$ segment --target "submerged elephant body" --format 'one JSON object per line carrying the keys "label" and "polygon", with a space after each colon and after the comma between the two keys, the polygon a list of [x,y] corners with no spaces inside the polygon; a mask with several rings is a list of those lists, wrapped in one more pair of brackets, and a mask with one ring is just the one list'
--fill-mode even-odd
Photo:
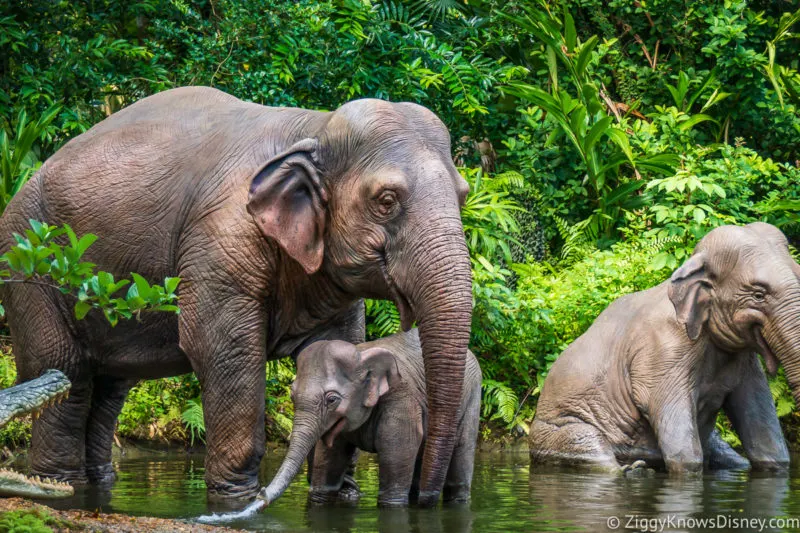
{"label": "submerged elephant body", "polygon": [[693,256],[666,281],[654,288],[622,297],[610,305],[585,332],[555,362],[544,383],[530,435],[531,456],[535,463],[580,464],[615,471],[621,464],[642,459],[654,465],[664,464],[670,473],[699,471],[705,464],[715,467],[748,467],[747,462],[722,441],[714,430],[718,411],[723,408],[740,438],[745,454],[753,468],[785,468],[790,461],[766,378],[755,351],[760,352],[773,373],[779,360],[785,365],[790,384],[797,397],[799,351],[796,340],[800,331],[800,268],[788,253],[786,239],[776,228],[760,222],[743,227],[726,226],[713,231],[698,244]]}
{"label": "submerged elephant body", "polygon": [[457,410],[450,397],[460,394],[471,316],[471,272],[458,210],[469,189],[452,164],[447,129],[431,112],[417,105],[368,100],[353,101],[330,113],[250,104],[211,88],[192,87],[167,91],[145,99],[117,113],[71,141],[49,159],[10,204],[0,224],[8,248],[12,231],[22,233],[31,218],[58,225],[68,222],[77,234],[93,233],[99,237],[86,259],[120,278],[134,271],[153,281],[179,275],[180,315],[154,314],[110,328],[95,311],[79,322],[72,315],[73,302],[52,288],[30,285],[3,286],[1,297],[6,305],[21,379],[30,379],[48,367],[62,370],[73,383],[71,398],[33,423],[32,471],[79,483],[114,479],[109,458],[115,422],[129,388],[138,380],[195,371],[202,385],[208,444],[206,479],[211,495],[250,497],[258,490],[257,473],[264,448],[264,366],[266,359],[293,355],[318,338],[363,342],[363,297],[392,299],[399,305],[405,327],[418,320],[426,365],[433,440],[426,450],[422,485],[427,504],[437,501],[454,442],[453,424]]}
{"label": "submerged elephant body", "polygon": [[[357,449],[378,454],[379,468],[379,505],[402,506],[414,499],[419,487],[419,470],[427,420],[425,373],[418,333],[414,330],[358,345],[337,341],[323,341],[312,344],[299,355],[297,362],[297,377],[292,389],[295,412],[294,427],[287,456],[272,482],[259,496],[268,503],[278,498],[301,469],[305,457],[314,448],[310,479],[310,496],[316,502],[329,502],[337,499],[350,459]],[[467,501],[469,497],[480,414],[481,372],[475,356],[467,351],[464,384],[459,399],[455,449],[448,469],[444,492],[444,501]]]}

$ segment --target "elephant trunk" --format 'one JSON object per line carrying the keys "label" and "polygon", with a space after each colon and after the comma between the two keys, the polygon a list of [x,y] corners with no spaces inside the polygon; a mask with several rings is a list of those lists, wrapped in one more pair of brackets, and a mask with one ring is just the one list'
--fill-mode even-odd
{"label": "elephant trunk", "polygon": [[[776,343],[776,348],[777,356],[783,366],[787,380],[795,400],[796,405],[800,406],[800,345],[798,345],[796,339],[800,338],[800,327],[796,327],[787,338],[785,346],[781,343]],[[800,317],[797,318],[800,322]]]}
{"label": "elephant trunk", "polygon": [[[785,374],[796,404],[800,406],[800,344],[798,340],[800,336],[800,314],[796,309],[800,302],[800,289],[795,298],[790,299],[794,304],[787,303],[781,314],[783,318],[779,319],[774,323],[774,327],[764,328],[763,337],[766,342],[767,351],[771,351],[784,368]],[[766,359],[768,354],[762,354]],[[794,309],[791,313],[788,309]]]}
{"label": "elephant trunk", "polygon": [[314,446],[322,436],[322,426],[310,417],[297,412],[290,439],[290,444],[286,455],[281,465],[269,485],[260,491],[258,499],[263,500],[268,505],[282,495],[302,468],[304,462]]}
{"label": "elephant trunk", "polygon": [[409,254],[411,259],[402,275],[397,278],[399,288],[407,298],[417,320],[425,367],[428,410],[427,432],[421,472],[419,502],[423,506],[436,505],[444,484],[454,445],[472,317],[472,283],[470,262],[460,218],[457,213],[450,217],[442,216],[433,224],[429,223],[413,237],[419,247]]}

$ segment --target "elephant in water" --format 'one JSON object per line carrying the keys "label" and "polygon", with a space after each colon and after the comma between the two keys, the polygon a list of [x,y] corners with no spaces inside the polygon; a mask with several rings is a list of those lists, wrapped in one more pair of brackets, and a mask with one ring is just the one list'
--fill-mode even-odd
{"label": "elephant in water", "polygon": [[[377,453],[379,465],[379,506],[404,506],[415,499],[418,484],[420,451],[424,440],[427,415],[424,364],[418,331],[413,330],[356,346],[343,341],[320,341],[309,346],[297,357],[297,376],[291,390],[295,409],[294,427],[287,456],[271,483],[258,497],[269,504],[283,493],[302,467],[304,457],[314,448],[315,452],[310,479],[311,500],[321,503],[336,501],[350,459],[356,449]],[[459,415],[456,427],[457,442],[444,487],[444,501],[465,502],[469,499],[480,413],[481,371],[473,352],[467,352],[464,386],[457,402]]]}
{"label": "elephant in water", "polygon": [[206,481],[211,497],[253,497],[259,489],[257,473],[264,450],[265,362],[270,359],[297,355],[306,345],[321,339],[364,341],[363,297],[392,299],[397,304],[405,330],[418,321],[430,413],[421,477],[421,504],[437,503],[454,447],[456,422],[471,321],[471,269],[459,211],[470,189],[452,163],[448,130],[431,111],[414,104],[365,99],[348,103],[331,112],[267,107],[242,101],[212,88],[188,87],[158,93],[118,112],[65,145],[47,161],[9,205],[0,222],[6,250],[13,242],[11,232],[23,233],[30,219],[70,225],[76,233],[99,236],[85,258],[119,278],[134,271],[153,281],[178,275],[181,314],[149,314],[111,328],[95,310],[78,322],[73,315],[73,301],[55,289],[34,285],[4,285],[0,291],[8,316],[21,378],[26,381],[50,367],[62,370],[74,385],[68,402],[46,411],[33,427],[31,458],[32,471],[75,483],[113,481],[110,451],[115,423],[129,388],[138,380],[195,372],[201,382],[207,434]]}
{"label": "elephant in water", "polygon": [[[557,359],[545,381],[530,434],[530,453],[534,463],[580,464],[599,469],[620,470],[620,463],[642,460],[654,466],[664,464],[671,475],[701,471],[705,464],[715,467],[748,467],[759,469],[784,469],[790,460],[768,384],[756,352],[763,356],[768,370],[773,374],[781,362],[796,400],[800,398],[800,266],[790,256],[785,236],[776,228],[762,222],[741,227],[725,226],[713,230],[698,243],[692,256],[666,281],[654,288],[622,297],[603,311],[590,328]],[[723,409],[738,434],[749,463],[724,443],[714,431],[718,410]]]}

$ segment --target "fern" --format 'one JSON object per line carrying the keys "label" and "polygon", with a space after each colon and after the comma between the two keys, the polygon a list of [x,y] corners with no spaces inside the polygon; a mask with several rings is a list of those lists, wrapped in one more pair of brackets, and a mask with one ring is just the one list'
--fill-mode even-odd
{"label": "fern", "polygon": [[562,246],[561,255],[562,261],[567,265],[572,264],[582,259],[595,248],[590,244],[596,237],[591,231],[588,219],[571,226],[567,221],[558,216],[554,215],[553,218],[558,232],[564,242]]}
{"label": "fern", "polygon": [[650,239],[646,239],[644,238],[635,240],[630,243],[633,250],[640,250],[653,253],[660,252],[672,244],[679,244],[683,242],[680,236],[672,235],[673,236],[668,236]]}
{"label": "fern", "polygon": [[509,427],[515,426],[518,403],[518,398],[515,392],[507,385],[503,383],[489,379],[484,379],[482,383],[483,393],[483,404],[482,415],[484,419],[495,420],[501,420]]}
{"label": "fern", "polygon": [[413,5],[414,12],[425,16],[431,21],[444,20],[449,10],[461,12],[465,9],[458,0],[417,0]]}
{"label": "fern", "polygon": [[464,229],[472,256],[479,255],[493,259],[500,253],[507,264],[513,263],[510,244],[521,246],[515,237],[521,231],[515,214],[523,210],[509,192],[522,176],[510,171],[493,177],[486,175],[479,169],[460,169],[465,178],[470,184],[471,192],[461,212]]}
{"label": "fern", "polygon": [[794,409],[794,401],[791,390],[785,377],[782,367],[778,374],[773,378],[769,380],[769,387],[775,402],[778,417],[782,417],[791,414]]}
{"label": "fern", "polygon": [[187,407],[181,415],[181,420],[188,430],[190,434],[190,442],[193,446],[196,437],[204,442],[205,429],[203,409],[201,400],[198,398],[187,400]]}
{"label": "fern", "polygon": [[267,362],[266,369],[266,375],[267,379],[274,379],[282,382],[291,383],[296,377],[293,363],[290,358],[283,359],[271,360]]}
{"label": "fern", "polygon": [[398,332],[400,328],[400,317],[399,312],[393,302],[385,300],[365,300],[366,308],[366,315],[368,323],[367,328],[367,336],[372,339],[384,337]]}

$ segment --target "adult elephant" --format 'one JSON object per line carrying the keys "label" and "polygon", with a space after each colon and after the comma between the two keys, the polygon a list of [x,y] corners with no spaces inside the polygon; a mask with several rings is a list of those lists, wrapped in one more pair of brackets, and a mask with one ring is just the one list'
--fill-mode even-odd
{"label": "adult elephant", "polygon": [[[781,362],[796,400],[800,400],[800,268],[790,255],[785,237],[776,227],[760,222],[741,227],[725,226],[713,230],[699,242],[692,256],[667,280],[656,287],[622,297],[610,305],[581,337],[574,341],[557,360],[545,380],[530,433],[531,456],[534,462],[580,464],[607,470],[620,470],[620,462],[644,461],[655,465],[664,464],[670,473],[679,475],[701,471],[703,467],[785,469],[790,460],[768,384],[756,352],[763,356],[768,370],[773,374]],[[747,460],[739,456],[714,431],[718,410],[723,409],[739,435]]]}
{"label": "adult elephant", "polygon": [[129,387],[138,379],[170,376],[194,370],[202,384],[207,436],[206,480],[210,495],[250,497],[258,490],[257,470],[264,451],[264,361],[294,354],[317,339],[363,342],[363,297],[392,299],[397,304],[405,330],[417,320],[424,355],[430,415],[421,481],[423,505],[437,502],[452,452],[471,318],[471,271],[459,213],[469,187],[451,163],[449,131],[433,113],[418,105],[366,99],[350,102],[332,112],[267,107],[242,101],[212,88],[186,87],[150,96],[106,119],[59,150],[11,202],[0,224],[0,236],[23,231],[29,218],[69,225],[79,234],[92,233],[99,237],[87,259],[118,276],[135,271],[153,280],[179,275],[180,315],[154,314],[111,328],[93,312],[80,323],[72,317],[73,301],[44,286],[16,285],[3,288],[21,379],[31,379],[47,368],[61,369],[74,384],[69,401],[48,411],[34,424],[31,459],[34,472],[74,482],[114,479],[109,455],[115,422]]}

